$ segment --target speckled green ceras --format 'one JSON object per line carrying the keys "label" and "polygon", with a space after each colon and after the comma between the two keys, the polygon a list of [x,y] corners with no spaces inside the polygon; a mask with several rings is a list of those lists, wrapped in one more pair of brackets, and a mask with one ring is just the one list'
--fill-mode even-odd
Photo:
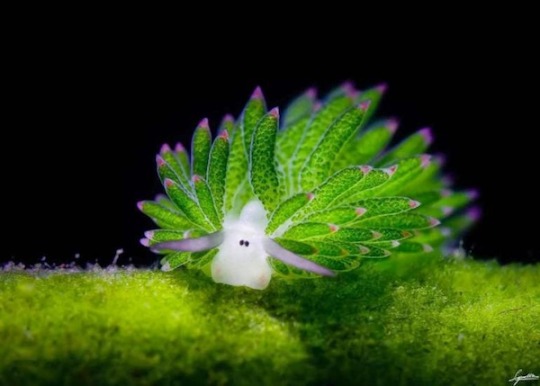
{"label": "speckled green ceras", "polygon": [[441,174],[442,158],[424,154],[432,139],[430,129],[421,129],[394,146],[388,147],[399,124],[393,119],[375,120],[371,119],[385,89],[382,85],[360,92],[348,83],[319,99],[312,88],[291,102],[281,115],[277,107],[268,111],[262,92],[257,88],[237,120],[228,115],[222,121],[217,137],[213,138],[206,118],[201,121],[193,134],[190,157],[180,143],[174,149],[164,144],[157,156],[158,173],[168,195],[138,204],[141,211],[153,219],[159,228],[145,233],[142,244],[165,255],[161,262],[163,271],[183,267],[202,269],[216,282],[265,289],[273,275],[297,278],[329,276],[358,267],[363,259],[376,259],[414,254],[442,253],[443,249],[476,220],[478,210],[465,208],[477,196],[474,191],[453,191]]}

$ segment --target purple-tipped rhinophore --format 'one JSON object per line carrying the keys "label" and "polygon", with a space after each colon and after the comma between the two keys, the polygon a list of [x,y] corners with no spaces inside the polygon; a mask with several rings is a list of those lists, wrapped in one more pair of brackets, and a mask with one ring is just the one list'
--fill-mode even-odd
{"label": "purple-tipped rhinophore", "polygon": [[263,248],[270,256],[287,264],[303,270],[318,274],[324,276],[335,276],[334,272],[311,261],[303,258],[284,248],[270,238],[266,238],[263,242]]}
{"label": "purple-tipped rhinophore", "polygon": [[219,246],[223,242],[224,238],[223,232],[217,232],[201,237],[181,240],[171,241],[159,243],[153,246],[154,249],[159,250],[170,250],[192,252],[198,252],[208,250]]}

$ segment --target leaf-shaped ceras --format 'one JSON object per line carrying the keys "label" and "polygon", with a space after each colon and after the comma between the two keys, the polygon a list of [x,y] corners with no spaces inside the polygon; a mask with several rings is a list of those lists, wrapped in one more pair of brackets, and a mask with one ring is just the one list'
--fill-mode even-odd
{"label": "leaf-shaped ceras", "polygon": [[217,136],[214,140],[207,120],[203,119],[195,129],[189,158],[184,146],[177,144],[174,149],[165,144],[156,158],[158,172],[168,197],[160,195],[153,201],[141,201],[138,208],[151,218],[159,228],[145,233],[141,243],[164,256],[161,262],[163,271],[183,266],[201,269],[219,283],[265,289],[274,274],[291,278],[326,276],[356,268],[363,259],[378,259],[396,255],[439,253],[475,221],[478,211],[467,207],[477,194],[472,191],[454,192],[442,176],[440,159],[424,154],[432,140],[431,129],[423,129],[388,149],[398,125],[396,119],[370,120],[386,87],[381,85],[360,92],[347,82],[319,100],[314,89],[310,89],[294,100],[281,118],[277,107],[268,111],[261,89],[256,89],[237,120],[228,115],[223,120]]}

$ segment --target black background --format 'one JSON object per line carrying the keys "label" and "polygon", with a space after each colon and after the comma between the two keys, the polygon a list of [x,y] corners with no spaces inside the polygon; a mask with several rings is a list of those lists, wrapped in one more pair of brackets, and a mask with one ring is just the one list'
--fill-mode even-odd
{"label": "black background", "polygon": [[126,250],[120,264],[130,257],[138,264],[151,264],[156,258],[137,243],[143,231],[152,228],[152,223],[135,209],[138,200],[151,198],[160,191],[153,158],[163,142],[188,144],[193,129],[201,118],[208,117],[214,130],[225,113],[239,114],[248,97],[258,84],[262,87],[269,106],[283,106],[288,100],[308,87],[317,86],[322,93],[346,80],[353,80],[361,89],[386,81],[390,87],[378,115],[398,117],[401,122],[398,138],[426,126],[432,127],[435,135],[433,150],[448,155],[447,170],[454,177],[457,187],[479,188],[483,218],[465,240],[465,247],[477,258],[496,258],[502,262],[538,262],[540,254],[537,234],[539,213],[535,185],[538,174],[538,146],[534,138],[538,130],[538,97],[535,78],[538,65],[530,50],[503,41],[505,32],[495,36],[469,36],[458,41],[435,39],[413,47],[414,39],[381,43],[378,50],[370,50],[361,38],[343,46],[321,43],[312,37],[299,43],[293,38],[258,43],[257,48],[247,52],[252,43],[221,41],[217,37],[188,49],[185,36],[174,45],[144,50],[134,43],[127,51],[122,44],[110,43],[103,47],[71,44],[50,47],[42,40],[25,49],[23,59],[10,59],[12,70],[5,75],[9,99],[3,119],[2,162],[3,246],[0,252],[0,261],[12,260],[32,263],[47,255],[47,261],[68,262],[79,252],[83,261],[109,262],[118,248]]}

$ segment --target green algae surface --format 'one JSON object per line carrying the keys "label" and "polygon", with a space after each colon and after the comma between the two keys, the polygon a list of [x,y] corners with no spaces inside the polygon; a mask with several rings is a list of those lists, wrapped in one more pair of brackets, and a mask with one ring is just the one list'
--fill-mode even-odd
{"label": "green algae surface", "polygon": [[423,265],[391,259],[384,262],[364,265],[357,270],[334,278],[297,281],[273,280],[268,289],[261,291],[215,284],[201,273],[181,270],[167,273],[147,270],[108,272],[54,273],[0,272],[0,385],[346,385],[350,384],[389,385],[504,385],[520,368],[525,373],[540,374],[540,266],[509,265],[472,261],[433,261]]}

